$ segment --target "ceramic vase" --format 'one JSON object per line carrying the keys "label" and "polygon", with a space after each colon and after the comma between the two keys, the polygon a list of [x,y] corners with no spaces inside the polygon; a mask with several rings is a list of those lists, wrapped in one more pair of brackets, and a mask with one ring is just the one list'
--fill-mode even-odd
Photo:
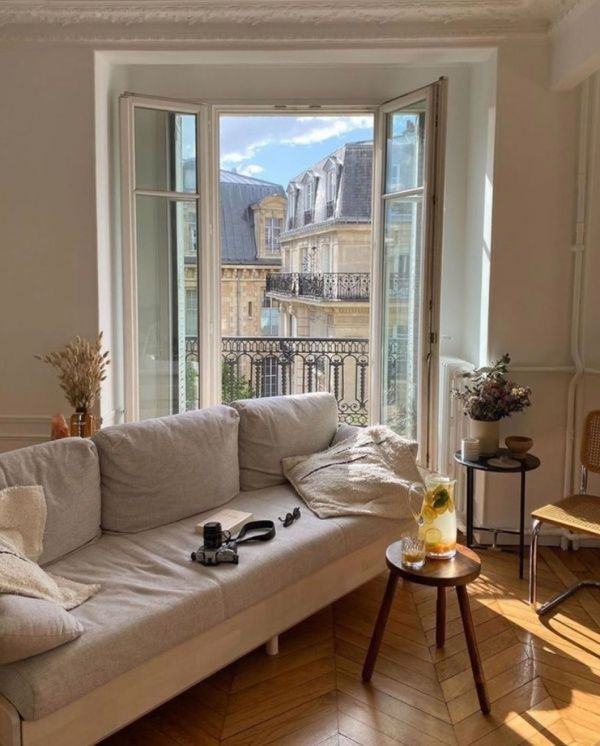
{"label": "ceramic vase", "polygon": [[470,419],[469,424],[469,436],[479,440],[479,449],[481,457],[487,457],[494,456],[498,453],[499,447],[499,429],[500,421],[486,421]]}

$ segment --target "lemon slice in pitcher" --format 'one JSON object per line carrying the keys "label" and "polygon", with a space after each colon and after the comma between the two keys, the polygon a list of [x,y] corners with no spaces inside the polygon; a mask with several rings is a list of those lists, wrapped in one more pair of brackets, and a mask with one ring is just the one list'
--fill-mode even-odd
{"label": "lemon slice in pitcher", "polygon": [[422,510],[422,518],[425,523],[432,523],[436,516],[436,512],[431,506],[425,505]]}
{"label": "lemon slice in pitcher", "polygon": [[440,530],[436,528],[429,528],[425,533],[425,541],[427,545],[436,545],[441,541],[442,535]]}

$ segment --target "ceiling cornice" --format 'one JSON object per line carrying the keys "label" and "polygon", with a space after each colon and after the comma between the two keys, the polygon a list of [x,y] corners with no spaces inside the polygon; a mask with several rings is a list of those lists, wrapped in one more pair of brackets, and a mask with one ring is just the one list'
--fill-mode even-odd
{"label": "ceiling cornice", "polygon": [[139,0],[133,3],[116,0],[4,0],[0,5],[0,38],[60,40],[146,41],[264,40],[384,39],[497,38],[510,36],[543,35],[584,0],[248,0]]}

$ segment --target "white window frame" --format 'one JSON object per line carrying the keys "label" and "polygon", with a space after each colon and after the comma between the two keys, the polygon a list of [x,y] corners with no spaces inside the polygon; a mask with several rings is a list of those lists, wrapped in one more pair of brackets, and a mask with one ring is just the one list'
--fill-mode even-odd
{"label": "white window frame", "polygon": [[290,187],[287,192],[287,222],[291,221],[293,226],[296,216],[296,204],[298,191],[296,187]]}
{"label": "white window frame", "polygon": [[[197,114],[197,194],[191,197],[198,200],[199,356],[199,407],[220,403],[221,383],[220,223],[219,176],[219,119],[225,115],[249,116],[256,115],[306,114],[306,107],[290,104],[248,106],[243,104],[194,104],[177,100],[125,94],[121,99],[123,271],[124,275],[124,340],[125,420],[138,419],[137,294],[135,251],[134,172],[133,110],[135,106]],[[324,115],[353,115],[370,114],[374,115],[374,144],[372,206],[372,238],[370,319],[370,423],[377,423],[380,418],[381,362],[382,221],[380,211],[383,170],[382,166],[385,113],[394,102],[381,107],[370,105],[322,105],[318,111]],[[432,243],[431,264],[423,280],[428,284],[426,293],[430,307],[428,332],[433,341],[428,359],[428,401],[420,403],[419,412],[426,415],[427,444],[422,452],[434,452],[431,446],[436,423],[435,412],[437,397],[437,369],[438,341],[440,285],[442,210],[434,210],[426,218],[429,239]],[[443,171],[443,133],[438,129],[435,157],[439,165],[435,189],[442,195]],[[295,219],[300,200],[303,208],[305,196],[293,188],[295,199],[288,203],[287,215]],[[312,173],[312,202],[310,209],[314,210],[316,178]],[[416,100],[423,100],[424,88],[412,94]],[[444,94],[435,94],[439,96],[438,109],[444,109]]]}
{"label": "white window frame", "polygon": [[331,160],[326,167],[326,203],[328,204],[335,201],[337,194],[337,166]]}
{"label": "white window frame", "polygon": [[[208,106],[183,101],[130,94],[126,93],[120,99],[122,243],[123,279],[124,373],[124,421],[136,421],[139,417],[139,383],[137,289],[136,226],[136,196],[155,196],[196,202],[198,219],[198,310],[199,406],[205,406],[214,399],[217,383],[211,367],[202,364],[202,360],[210,360],[214,352],[213,338],[215,329],[221,329],[213,317],[207,316],[201,299],[215,296],[214,273],[210,272],[211,237],[210,232],[211,190],[202,188],[203,184],[210,183],[211,164],[200,154],[210,152],[210,119]],[[196,193],[185,192],[139,189],[135,182],[135,108],[143,108],[196,115],[196,148],[197,158]]]}
{"label": "white window frame", "polygon": [[385,103],[377,110],[374,156],[373,204],[372,208],[373,256],[371,275],[370,393],[372,402],[377,402],[380,407],[371,406],[371,418],[381,419],[381,400],[383,308],[384,212],[384,197],[395,196],[386,192],[385,176],[386,134],[387,115],[399,109],[426,100],[426,120],[425,143],[422,260],[421,272],[423,293],[421,297],[420,328],[421,349],[419,395],[417,406],[419,461],[426,468],[435,470],[437,466],[437,423],[439,364],[439,319],[441,295],[441,270],[446,106],[447,80],[442,78],[436,82]]}
{"label": "white window frame", "polygon": [[[280,238],[282,231],[282,219],[274,216],[265,217],[265,254],[272,255],[280,255]],[[277,236],[277,240],[275,240],[275,232],[278,228]]]}

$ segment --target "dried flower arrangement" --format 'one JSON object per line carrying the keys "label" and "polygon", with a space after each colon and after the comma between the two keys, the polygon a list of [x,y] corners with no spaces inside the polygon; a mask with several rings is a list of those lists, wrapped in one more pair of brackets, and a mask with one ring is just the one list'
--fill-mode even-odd
{"label": "dried flower arrangement", "polygon": [[102,331],[95,341],[90,341],[77,335],[63,350],[42,355],[34,355],[35,358],[49,364],[56,369],[60,386],[65,394],[66,398],[76,411],[86,411],[92,408],[100,389],[102,381],[106,379],[106,367],[110,364],[109,351],[102,352]]}
{"label": "dried flower arrangement", "polygon": [[509,416],[530,406],[531,388],[520,386],[507,378],[510,356],[506,354],[491,366],[482,367],[464,375],[471,382],[460,389],[454,389],[452,393],[462,404],[464,413],[474,420],[493,422]]}

